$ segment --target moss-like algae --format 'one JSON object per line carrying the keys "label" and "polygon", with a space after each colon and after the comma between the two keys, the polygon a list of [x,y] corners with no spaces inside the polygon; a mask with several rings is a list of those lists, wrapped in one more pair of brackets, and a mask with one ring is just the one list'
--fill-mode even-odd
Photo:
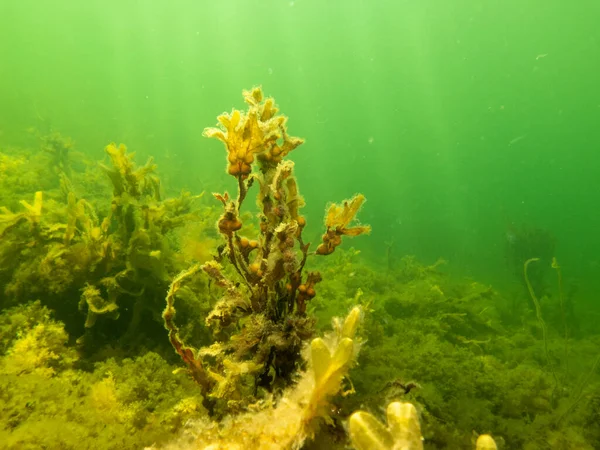
{"label": "moss-like algae", "polygon": [[166,439],[188,419],[203,415],[202,398],[195,393],[192,383],[181,377],[174,377],[170,366],[158,355],[153,353],[119,362],[113,359],[97,364],[92,371],[81,371],[76,351],[67,345],[68,337],[62,324],[54,320],[48,310],[37,302],[8,309],[0,317],[0,328],[5,349],[0,360],[0,440],[4,449],[24,449],[57,448],[70,449],[93,448],[112,449],[135,448]]}

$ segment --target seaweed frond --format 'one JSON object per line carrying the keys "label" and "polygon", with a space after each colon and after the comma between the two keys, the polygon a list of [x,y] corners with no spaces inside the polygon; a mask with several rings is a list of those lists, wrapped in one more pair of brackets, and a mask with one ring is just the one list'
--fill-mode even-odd
{"label": "seaweed frond", "polygon": [[327,255],[333,253],[336,247],[342,243],[342,236],[358,236],[362,234],[368,234],[371,230],[370,226],[358,225],[350,227],[366,198],[362,194],[358,194],[349,200],[346,200],[340,205],[334,203],[330,206],[325,219],[326,231],[322,238],[322,242],[317,248],[316,253],[320,255]]}

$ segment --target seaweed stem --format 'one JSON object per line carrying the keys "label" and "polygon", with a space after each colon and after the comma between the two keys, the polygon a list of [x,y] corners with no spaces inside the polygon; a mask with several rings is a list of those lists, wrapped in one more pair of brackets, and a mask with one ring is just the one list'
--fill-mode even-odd
{"label": "seaweed stem", "polygon": [[540,258],[531,258],[524,262],[524,276],[527,287],[536,309],[536,316],[542,330],[544,346],[545,355],[548,365],[555,380],[555,390],[558,388],[559,382],[550,358],[548,348],[547,332],[547,328],[542,316],[541,307],[528,277],[527,268],[528,270],[528,265],[532,262],[536,262],[540,260]]}

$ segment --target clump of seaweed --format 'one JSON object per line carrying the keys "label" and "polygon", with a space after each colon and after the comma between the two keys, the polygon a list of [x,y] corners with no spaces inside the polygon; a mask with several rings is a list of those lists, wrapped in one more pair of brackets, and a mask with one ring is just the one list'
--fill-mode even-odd
{"label": "clump of seaweed", "polygon": [[63,136],[60,132],[54,131],[48,134],[39,136],[42,151],[46,153],[50,158],[50,163],[59,177],[63,175],[69,177],[71,176],[71,167],[70,156],[74,146],[73,140],[69,137]]}
{"label": "clump of seaweed", "polygon": [[355,306],[345,319],[335,318],[333,322],[333,331],[328,333],[322,338],[314,338],[304,354],[308,369],[300,372],[295,385],[284,390],[278,403],[270,396],[249,406],[247,412],[227,417],[218,424],[207,418],[196,420],[189,424],[182,440],[185,444],[177,443],[163,447],[167,449],[176,448],[197,449],[215,448],[237,450],[252,448],[275,450],[280,449],[301,448],[305,441],[313,438],[322,422],[331,423],[332,409],[330,403],[332,397],[342,392],[345,378],[355,362],[361,343],[356,334],[362,318],[362,309]]}
{"label": "clump of seaweed", "polygon": [[68,336],[62,323],[54,319],[50,311],[37,301],[3,310],[0,317],[0,441],[3,449],[19,449],[60,448],[71,449],[92,447],[106,449],[133,449],[172,439],[185,422],[193,418],[203,417],[206,413],[202,406],[202,398],[194,389],[194,383],[185,377],[173,377],[173,368],[156,353],[150,352],[120,361],[110,358],[82,371],[79,367],[82,362],[74,348],[68,345]]}
{"label": "clump of seaweed", "polygon": [[[58,189],[60,184],[69,177],[74,175],[72,169],[74,142],[56,131],[45,134],[32,130],[39,147],[39,151],[33,153],[29,148],[9,147],[0,148],[0,205],[12,208],[18,205],[18,202],[36,191],[41,190],[48,194],[51,190],[51,197],[62,195]],[[77,154],[76,162],[81,159],[81,155]]]}
{"label": "clump of seaweed", "polygon": [[[316,253],[309,253],[310,244],[304,242],[303,231],[307,220],[299,213],[304,201],[293,173],[294,163],[284,158],[304,141],[289,135],[286,126],[287,118],[279,113],[272,98],[264,98],[260,87],[243,92],[248,111],[233,110],[218,117],[220,127],[204,129],[204,136],[220,139],[227,149],[227,172],[237,180],[237,195],[233,199],[227,192],[212,194],[222,205],[223,211],[216,226],[224,242],[215,259],[189,268],[174,279],[169,290],[163,317],[172,345],[186,364],[189,374],[198,382],[209,401],[213,413],[235,412],[288,385],[302,364],[301,349],[314,334],[314,318],[306,313],[307,304],[316,296],[316,285],[322,280],[319,272],[305,270],[309,254],[325,255],[332,253],[341,242],[341,236],[357,236],[370,231],[369,226],[351,225],[365,198],[360,194],[340,205],[331,205],[326,220],[327,230]],[[210,327],[216,340],[211,346],[198,349],[184,343],[175,321],[175,301],[183,284],[202,271],[223,292],[206,318],[206,325]],[[256,199],[258,210],[258,235],[254,236],[245,233],[246,226],[240,212],[249,191],[254,185],[258,185]]]}
{"label": "clump of seaweed", "polygon": [[[148,311],[158,319],[163,297],[171,277],[181,269],[181,261],[176,258],[172,243],[174,231],[195,220],[193,203],[197,197],[183,191],[180,197],[162,200],[160,190],[160,182],[151,159],[144,166],[137,166],[124,145],[109,144],[105,149],[110,159],[110,166],[101,165],[114,187],[109,209],[103,214],[91,203],[75,194],[69,181],[66,162],[62,164],[61,179],[64,201],[47,199],[41,191],[36,192],[32,202],[20,200],[20,210],[0,209],[0,278],[4,283],[4,289],[0,297],[0,306],[33,299],[44,293],[43,301],[57,311],[60,317],[70,317],[77,306],[86,315],[85,329],[93,328],[99,317],[119,319],[123,304],[131,310],[117,334],[128,333],[130,338],[134,338],[142,313]],[[62,162],[71,143],[57,134],[45,141],[50,149],[65,149],[59,158]]]}

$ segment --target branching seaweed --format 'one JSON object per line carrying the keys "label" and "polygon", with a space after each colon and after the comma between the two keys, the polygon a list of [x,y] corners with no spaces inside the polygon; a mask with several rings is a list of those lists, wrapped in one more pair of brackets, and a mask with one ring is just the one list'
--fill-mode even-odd
{"label": "branching seaweed", "polygon": [[[287,385],[299,368],[302,345],[314,334],[314,318],[306,313],[307,304],[316,296],[316,286],[321,280],[320,272],[313,271],[305,272],[310,244],[303,241],[303,230],[307,221],[299,212],[304,203],[294,176],[294,162],[283,159],[304,141],[289,135],[286,128],[287,118],[279,113],[272,98],[264,98],[260,87],[243,92],[248,111],[233,110],[218,117],[219,128],[206,128],[203,135],[223,141],[227,152],[227,173],[236,178],[237,194],[233,199],[228,192],[212,194],[222,205],[223,211],[217,222],[217,228],[224,242],[216,259],[185,271],[172,282],[163,316],[173,346],[185,362],[192,377],[196,379],[211,399],[227,411],[234,411],[261,397],[261,391],[270,391]],[[206,324],[219,342],[210,347],[196,350],[182,343],[174,323],[174,298],[183,280],[201,270],[223,292],[206,318]],[[327,231],[316,254],[329,255],[341,242],[341,236],[357,236],[371,230],[368,226],[350,226],[365,199],[361,194],[340,205],[331,205],[326,220]],[[259,236],[248,238],[240,211],[251,188],[257,185]]]}

